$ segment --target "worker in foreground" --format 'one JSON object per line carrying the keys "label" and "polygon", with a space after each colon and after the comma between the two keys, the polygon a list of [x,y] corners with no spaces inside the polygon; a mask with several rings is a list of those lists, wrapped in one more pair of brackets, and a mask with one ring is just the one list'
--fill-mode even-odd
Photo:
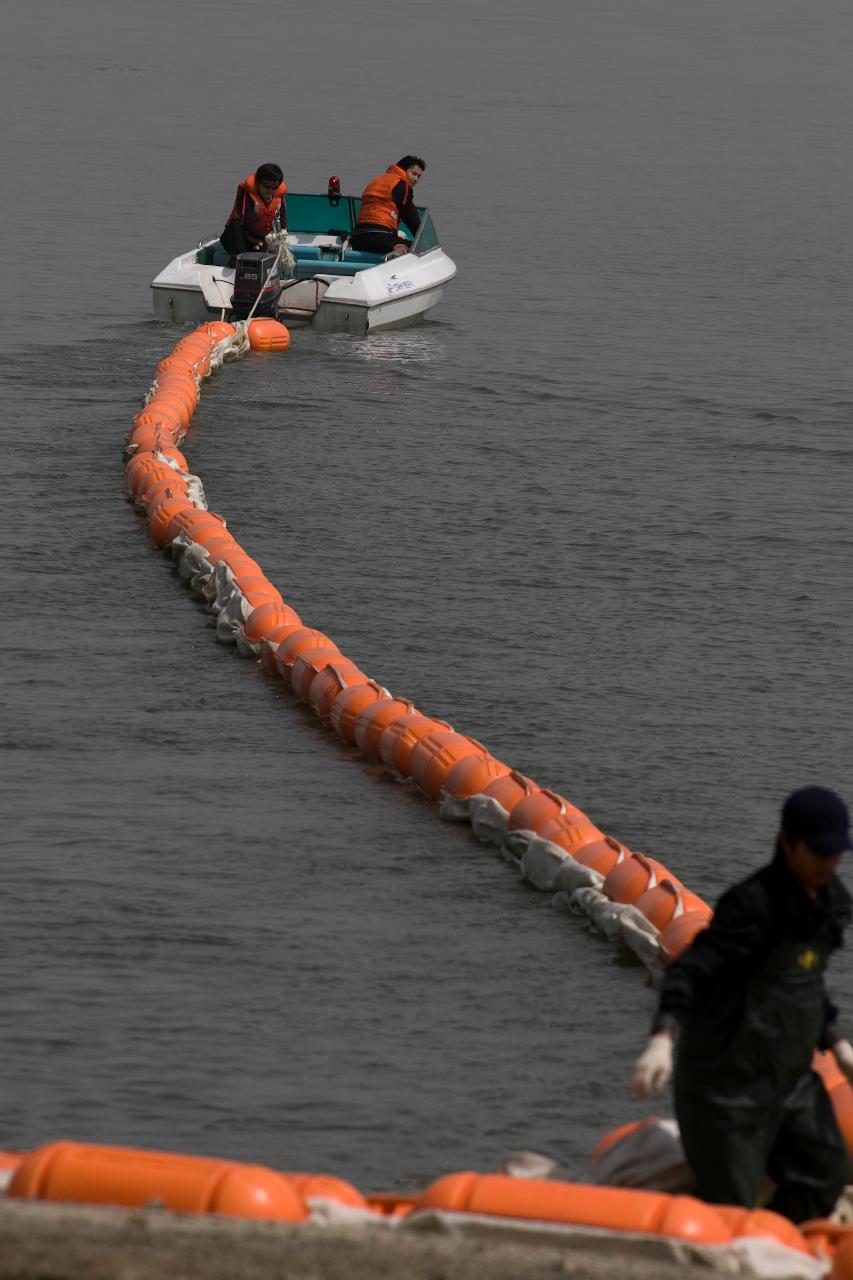
{"label": "worker in foreground", "polygon": [[844,853],[852,847],[847,807],[836,793],[819,786],[795,791],[785,802],[773,862],[723,894],[709,925],[667,971],[648,1045],[635,1064],[631,1087],[643,1098],[665,1086],[673,1073],[673,1033],[679,1032],[674,1079],[675,1110],[685,1154],[695,1176],[698,1195],[707,1202],[756,1207],[768,1177],[777,1187],[767,1207],[797,1222],[830,1214],[848,1178],[848,1154],[826,1090],[810,1064],[815,1049],[830,1049],[845,1076],[853,1081],[853,1049],[836,1028],[837,1011],[824,989],[824,973],[830,953],[840,946],[851,915],[851,897],[835,874]]}

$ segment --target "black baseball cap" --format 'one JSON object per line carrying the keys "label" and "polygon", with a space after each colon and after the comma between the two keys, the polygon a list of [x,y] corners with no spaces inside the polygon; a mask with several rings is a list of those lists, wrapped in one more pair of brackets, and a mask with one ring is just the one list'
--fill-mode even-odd
{"label": "black baseball cap", "polygon": [[791,794],[784,803],[782,811],[782,832],[790,839],[804,841],[814,853],[823,856],[833,856],[853,848],[848,809],[840,797],[834,791],[821,787],[813,786],[800,789]]}

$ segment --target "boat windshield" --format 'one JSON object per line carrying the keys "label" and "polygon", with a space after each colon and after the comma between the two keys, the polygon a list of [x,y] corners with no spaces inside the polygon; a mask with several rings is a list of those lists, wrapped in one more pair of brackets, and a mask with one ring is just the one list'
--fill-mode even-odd
{"label": "boat windshield", "polygon": [[351,233],[357,216],[356,201],[351,197],[288,193],[286,199],[288,231],[295,234],[345,236]]}
{"label": "boat windshield", "polygon": [[412,245],[412,252],[420,256],[440,246],[438,234],[428,209],[418,209],[421,216],[421,223]]}

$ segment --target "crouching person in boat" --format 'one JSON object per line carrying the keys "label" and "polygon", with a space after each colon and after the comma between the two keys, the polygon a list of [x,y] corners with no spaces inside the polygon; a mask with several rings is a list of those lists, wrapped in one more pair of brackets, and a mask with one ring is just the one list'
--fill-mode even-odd
{"label": "crouching person in boat", "polygon": [[362,193],[359,216],[350,240],[353,249],[384,255],[406,253],[410,243],[397,233],[401,220],[414,237],[420,226],[420,218],[413,201],[413,192],[426,167],[424,159],[411,155],[406,155],[369,183]]}
{"label": "crouching person in boat", "polygon": [[221,243],[228,253],[235,257],[241,253],[261,250],[266,247],[267,237],[274,232],[287,227],[285,196],[287,188],[284,182],[282,169],[276,164],[265,163],[239,185],[234,204],[220,239]]}
{"label": "crouching person in boat", "polygon": [[674,1032],[678,1032],[674,1085],[675,1109],[685,1154],[695,1176],[698,1195],[708,1202],[756,1207],[768,1177],[777,1187],[768,1207],[797,1222],[830,1214],[848,1178],[848,1154],[826,1088],[810,1064],[815,1049],[831,1050],[844,1076],[853,1081],[853,1047],[839,1035],[836,1009],[827,998],[823,975],[830,953],[842,944],[842,935],[851,918],[851,897],[835,874],[844,852],[852,848],[848,811],[840,797],[825,788],[811,787],[794,792],[785,802],[773,861],[723,894],[709,925],[667,970],[648,1046],[635,1064],[632,1086],[641,1098],[664,1087],[672,1074]]}

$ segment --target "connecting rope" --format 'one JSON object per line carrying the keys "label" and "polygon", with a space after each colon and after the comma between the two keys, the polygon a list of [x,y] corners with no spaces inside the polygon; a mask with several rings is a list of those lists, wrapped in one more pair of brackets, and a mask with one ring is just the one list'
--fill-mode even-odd
{"label": "connecting rope", "polygon": [[286,275],[289,279],[294,274],[296,265],[294,257],[289,247],[286,230],[280,229],[273,233],[270,238],[271,242],[277,244]]}

